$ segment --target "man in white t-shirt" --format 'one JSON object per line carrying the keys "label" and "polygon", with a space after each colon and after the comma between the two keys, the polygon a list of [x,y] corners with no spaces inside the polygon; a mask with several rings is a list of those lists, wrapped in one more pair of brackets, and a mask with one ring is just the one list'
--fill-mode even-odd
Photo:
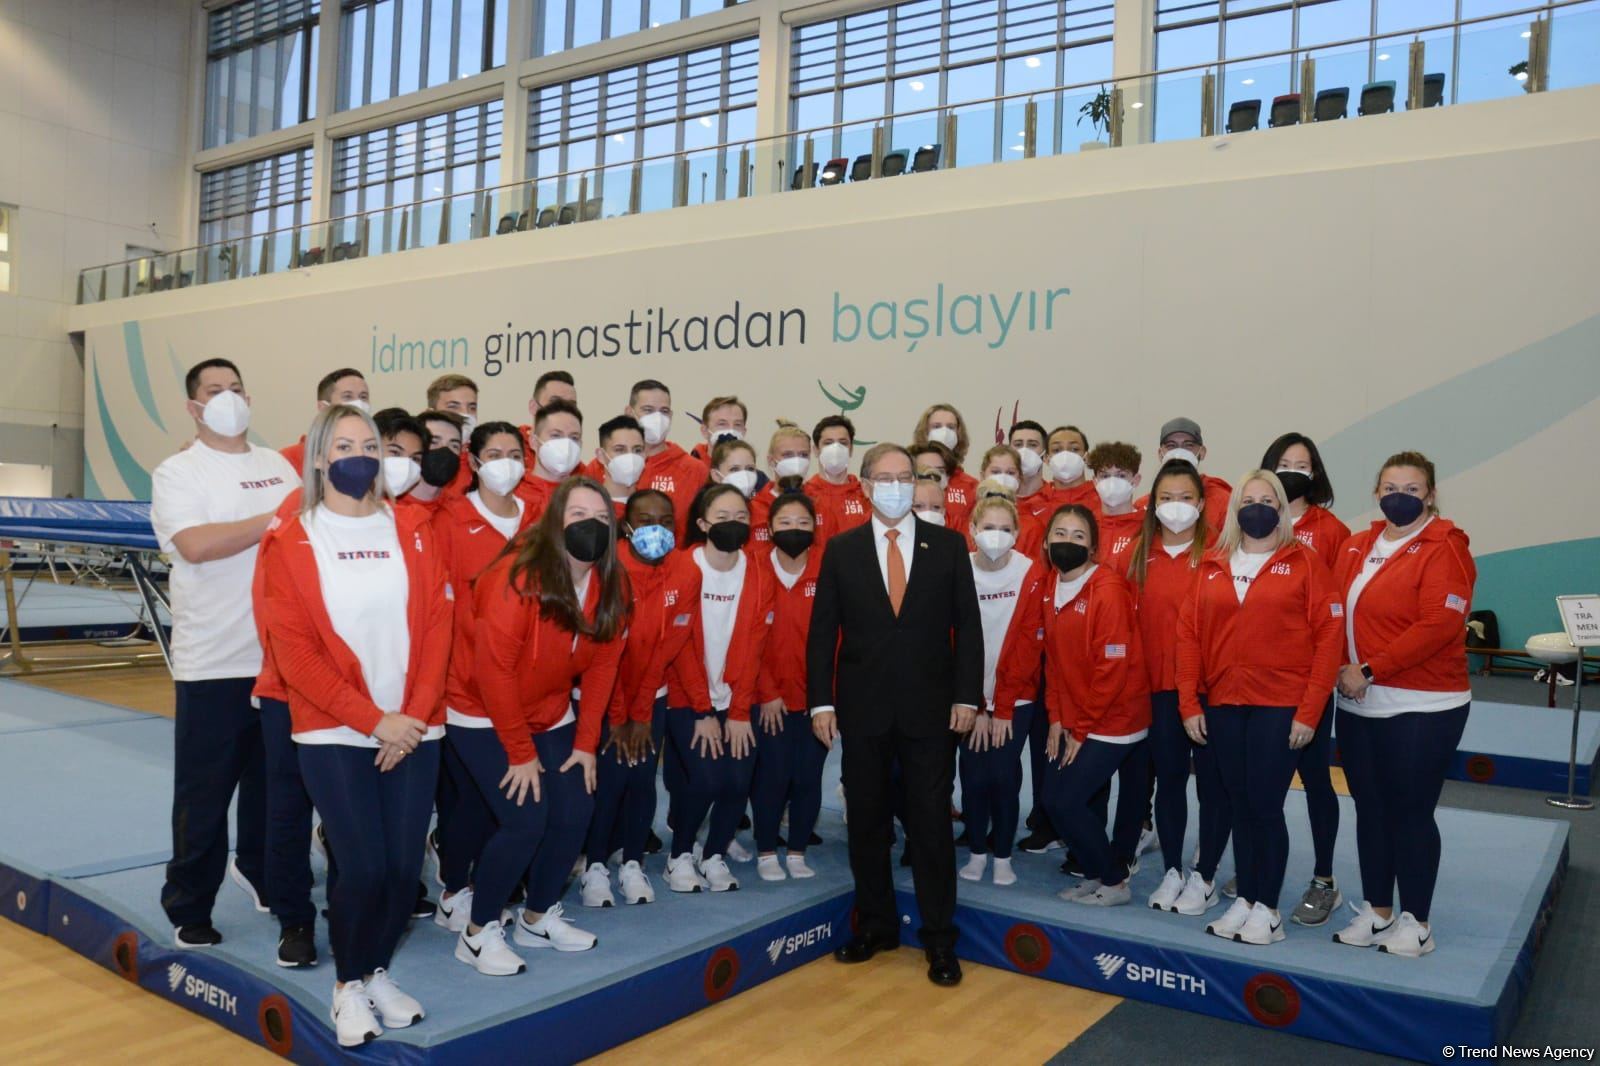
{"label": "man in white t-shirt", "polygon": [[[265,817],[263,745],[260,721],[250,696],[263,660],[253,616],[251,587],[259,542],[278,506],[300,483],[297,473],[278,452],[248,443],[249,405],[237,367],[226,359],[207,359],[186,374],[187,408],[197,427],[194,443],[161,463],[153,473],[151,520],[158,539],[171,564],[172,668],[176,693],[172,860],[168,864],[161,900],[180,947],[210,947],[222,941],[210,920],[213,903],[226,871],[262,906]],[[229,871],[227,811],[237,788],[237,858]]]}

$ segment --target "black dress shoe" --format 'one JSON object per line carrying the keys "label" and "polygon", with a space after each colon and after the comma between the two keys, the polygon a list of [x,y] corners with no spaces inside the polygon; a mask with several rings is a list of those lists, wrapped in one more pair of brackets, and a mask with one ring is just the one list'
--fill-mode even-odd
{"label": "black dress shoe", "polygon": [[834,950],[834,958],[840,962],[853,964],[867,961],[880,951],[896,950],[899,946],[898,939],[892,940],[868,934],[859,934],[852,937],[844,944]]}
{"label": "black dress shoe", "polygon": [[929,961],[928,976],[931,982],[944,987],[951,987],[960,983],[962,976],[960,963],[952,949],[928,950],[927,955]]}

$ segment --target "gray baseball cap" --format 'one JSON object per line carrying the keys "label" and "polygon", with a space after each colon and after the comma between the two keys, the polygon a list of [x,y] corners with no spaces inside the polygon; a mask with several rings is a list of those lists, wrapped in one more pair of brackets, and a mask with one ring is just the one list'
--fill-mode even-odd
{"label": "gray baseball cap", "polygon": [[1193,437],[1197,443],[1203,444],[1203,438],[1199,425],[1191,419],[1184,417],[1177,417],[1168,421],[1162,426],[1158,443],[1164,443],[1169,436],[1175,433],[1184,433]]}

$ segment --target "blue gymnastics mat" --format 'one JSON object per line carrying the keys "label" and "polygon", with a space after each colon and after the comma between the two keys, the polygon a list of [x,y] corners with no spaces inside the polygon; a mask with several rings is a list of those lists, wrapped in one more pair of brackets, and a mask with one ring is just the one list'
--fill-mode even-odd
{"label": "blue gymnastics mat", "polygon": [[[1449,776],[1458,780],[1558,793],[1566,793],[1574,711],[1569,706],[1550,708],[1540,705],[1522,705],[1474,700]],[[1600,758],[1600,711],[1581,711],[1579,725],[1575,791],[1580,795],[1591,795],[1597,762]],[[1562,695],[1570,699],[1571,689],[1559,689]]]}
{"label": "blue gymnastics mat", "polygon": [[[353,1055],[337,1048],[326,1016],[332,981],[323,922],[317,930],[325,961],[312,971],[286,971],[272,964],[277,926],[229,883],[222,886],[214,918],[228,941],[214,952],[176,952],[158,900],[169,843],[171,721],[12,683],[0,683],[0,805],[28,815],[0,821],[0,914],[45,934],[144,987],[296,1062],[364,1061],[412,1064],[527,1060],[566,1062],[596,1054],[822,956],[850,933],[852,897],[836,795],[837,754],[829,759],[821,847],[810,850],[816,879],[766,884],[743,865],[739,893],[679,896],[664,890],[659,855],[646,863],[658,889],[656,904],[594,911],[568,897],[569,916],[601,938],[596,951],[574,955],[524,949],[530,972],[514,978],[483,978],[451,958],[453,937],[430,922],[415,923],[395,959],[395,975],[421,997],[430,1014],[419,1026],[394,1031]],[[1405,960],[1333,945],[1327,929],[1288,928],[1288,940],[1265,949],[1205,937],[1202,922],[1132,907],[1096,911],[1053,898],[1069,881],[1056,870],[1061,854],[1017,856],[1018,886],[959,883],[963,958],[1052,980],[1382,1052],[1431,1061],[1445,1043],[1495,1044],[1510,1033],[1529,980],[1541,934],[1567,862],[1564,823],[1443,809],[1444,861],[1433,918],[1441,947],[1423,960]],[[1293,844],[1285,900],[1311,875],[1303,801],[1296,791],[1287,802]],[[1346,800],[1335,873],[1348,891],[1360,884],[1354,849],[1354,812]],[[1160,881],[1159,858],[1148,853],[1133,885],[1138,902]],[[918,924],[907,870],[901,872],[901,902],[908,944]],[[840,968],[838,993],[851,995],[848,971]]]}
{"label": "blue gymnastics mat", "polygon": [[[23,642],[58,640],[114,640],[134,636],[142,631],[140,598],[136,590],[58,584],[42,576],[30,582],[18,583],[17,623]],[[0,607],[0,633],[8,634],[14,619]],[[166,612],[160,610],[162,625],[171,625]]]}

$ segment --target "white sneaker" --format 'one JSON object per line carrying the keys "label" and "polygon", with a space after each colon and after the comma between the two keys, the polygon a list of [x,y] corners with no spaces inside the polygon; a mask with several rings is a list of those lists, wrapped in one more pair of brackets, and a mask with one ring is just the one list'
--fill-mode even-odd
{"label": "white sneaker", "polygon": [[361,980],[347,982],[334,990],[331,1015],[339,1045],[345,1047],[358,1047],[383,1035],[383,1030],[379,1025],[366,988]]}
{"label": "white sneaker", "polygon": [[959,877],[965,880],[975,882],[981,881],[987,868],[988,854],[973,854],[958,872]]}
{"label": "white sneaker", "polygon": [[998,886],[1006,886],[1015,885],[1017,878],[1010,858],[995,858],[993,869],[993,883]]}
{"label": "white sneaker", "polygon": [[761,880],[774,882],[788,879],[783,867],[775,854],[760,856],[757,861],[757,873]]}
{"label": "white sneaker", "polygon": [[564,916],[563,907],[557,902],[535,922],[529,923],[528,912],[525,908],[520,912],[513,935],[514,942],[521,946],[551,948],[564,952],[578,952],[592,949],[597,943],[597,937],[572,925]]}
{"label": "white sneaker", "polygon": [[1222,890],[1223,895],[1231,899],[1237,899],[1238,895],[1238,878],[1236,874],[1224,884]]}
{"label": "white sneaker", "polygon": [[630,861],[623,864],[619,871],[619,885],[625,902],[630,905],[654,902],[654,892],[650,879],[637,861]]}
{"label": "white sneaker", "polygon": [[503,924],[499,920],[485,924],[476,935],[470,935],[465,928],[460,932],[455,949],[455,958],[473,967],[481,974],[489,976],[509,976],[524,973],[526,966],[522,959],[506,944]]}
{"label": "white sneaker", "polygon": [[1107,907],[1125,905],[1131,902],[1131,890],[1126,879],[1113,886],[1102,885],[1091,892],[1075,896],[1071,902],[1091,906]]}
{"label": "white sneaker", "polygon": [[756,858],[755,854],[743,845],[736,838],[729,842],[726,852],[726,858],[738,863],[747,863]]}
{"label": "white sneaker", "polygon": [[694,857],[688,853],[668,859],[666,874],[668,888],[672,891],[681,893],[700,892],[709,886],[697,871]]}
{"label": "white sneaker", "polygon": [[468,887],[447,898],[440,896],[434,918],[435,923],[443,928],[458,933],[464,931],[470,923],[473,895],[473,889]]}
{"label": "white sneaker", "polygon": [[1423,926],[1410,912],[1402,912],[1394,925],[1393,930],[1378,943],[1378,951],[1382,953],[1414,958],[1430,953],[1435,949],[1435,940],[1431,934],[1431,928]]}
{"label": "white sneaker", "polygon": [[1182,890],[1171,909],[1176,913],[1189,916],[1199,916],[1205,913],[1219,902],[1220,896],[1215,879],[1208,884],[1197,871],[1191,870]]}
{"label": "white sneaker", "polygon": [[712,892],[720,893],[739,889],[739,883],[721,855],[711,855],[700,861],[700,872]]}
{"label": "white sneaker", "polygon": [[1160,885],[1148,898],[1147,903],[1150,908],[1165,911],[1173,911],[1177,900],[1185,888],[1184,874],[1178,869],[1170,868],[1166,872]]}
{"label": "white sneaker", "polygon": [[582,876],[580,883],[580,895],[581,903],[584,907],[599,908],[612,907],[614,903],[608,866],[597,862],[590,865]]}
{"label": "white sneaker", "polygon": [[1070,902],[1081,896],[1090,894],[1098,890],[1101,886],[1101,882],[1097,879],[1084,879],[1073,885],[1056,893],[1059,899]]}
{"label": "white sneaker", "polygon": [[1351,905],[1351,909],[1355,911],[1356,917],[1343,929],[1331,935],[1333,942],[1349,946],[1366,948],[1380,944],[1397,931],[1397,919],[1392,915],[1387,920],[1378,916],[1368,902],[1363,900],[1359,906]]}
{"label": "white sneaker", "polygon": [[1246,920],[1234,934],[1232,939],[1237,942],[1263,946],[1284,940],[1286,935],[1283,929],[1283,921],[1280,914],[1258,901],[1253,906]]}
{"label": "white sneaker", "polygon": [[263,903],[255,885],[240,871],[237,865],[236,856],[230,855],[227,868],[228,877],[249,897],[256,911],[260,913],[270,913],[270,908]]}
{"label": "white sneaker", "polygon": [[365,985],[366,993],[380,1016],[384,1027],[394,1029],[407,1027],[422,1020],[425,1016],[421,1004],[413,997],[401,990],[383,968],[377,968]]}
{"label": "white sneaker", "polygon": [[816,876],[815,871],[807,864],[805,854],[791,853],[786,855],[785,865],[789,876],[796,879],[808,879]]}
{"label": "white sneaker", "polygon": [[1222,916],[1207,925],[1206,932],[1212,935],[1231,940],[1251,915],[1252,907],[1243,900],[1235,898],[1234,902]]}
{"label": "white sneaker", "polygon": [[1143,828],[1135,852],[1135,858],[1156,847],[1159,842],[1158,834],[1154,828]]}

